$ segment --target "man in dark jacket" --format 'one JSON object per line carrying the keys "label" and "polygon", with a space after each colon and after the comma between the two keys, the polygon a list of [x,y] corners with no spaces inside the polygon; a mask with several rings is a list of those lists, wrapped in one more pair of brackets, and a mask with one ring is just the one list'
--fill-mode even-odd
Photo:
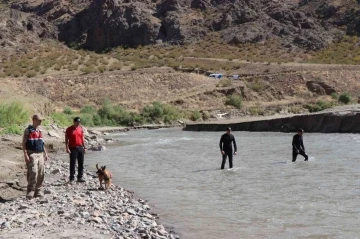
{"label": "man in dark jacket", "polygon": [[294,135],[292,143],[293,151],[293,157],[292,162],[295,162],[298,155],[299,154],[305,157],[305,161],[308,161],[308,156],[305,152],[305,147],[304,147],[302,135],[303,135],[304,131],[303,129],[300,129],[296,132],[298,133]]}
{"label": "man in dark jacket", "polygon": [[220,149],[221,153],[223,156],[221,167],[221,169],[224,169],[227,157],[229,157],[229,167],[232,168],[233,166],[232,160],[233,158],[233,151],[232,144],[234,144],[234,150],[235,148],[234,154],[235,156],[237,152],[237,148],[235,138],[231,133],[231,128],[229,127],[227,128],[226,129],[226,133],[221,136],[220,143]]}

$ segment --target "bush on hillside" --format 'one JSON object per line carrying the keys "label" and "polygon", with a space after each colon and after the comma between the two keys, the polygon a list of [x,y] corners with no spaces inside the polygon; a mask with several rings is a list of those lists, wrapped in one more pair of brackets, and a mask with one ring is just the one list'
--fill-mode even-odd
{"label": "bush on hillside", "polygon": [[0,104],[0,125],[1,133],[16,134],[20,134],[22,133],[24,129],[23,128],[25,124],[29,121],[29,113],[21,103],[17,102],[11,102],[13,103],[5,104]]}
{"label": "bush on hillside", "polygon": [[171,123],[182,118],[183,116],[183,112],[178,108],[174,106],[168,104],[164,104],[158,101],[154,102],[150,105],[144,107],[142,112],[141,115],[144,119],[147,122],[151,123],[155,122],[157,123],[162,122],[167,123]]}
{"label": "bush on hillside", "polygon": [[193,121],[197,121],[202,118],[202,114],[198,111],[193,111],[190,116],[190,119]]}
{"label": "bush on hillside", "polygon": [[62,113],[64,112],[56,112],[51,114],[51,119],[52,117],[53,122],[60,126],[65,126],[63,127],[70,126],[72,123],[72,117],[68,114]]}
{"label": "bush on hillside", "polygon": [[304,105],[304,108],[308,109],[310,113],[318,112],[334,106],[334,103],[333,102],[329,102],[319,101],[314,104],[308,104]]}
{"label": "bush on hillside", "polygon": [[242,105],[242,97],[239,95],[232,95],[228,97],[225,103],[226,105],[230,105],[233,106],[238,109],[241,109]]}
{"label": "bush on hillside", "polygon": [[92,114],[96,112],[96,109],[94,107],[90,106],[85,106],[81,108],[80,113],[87,114]]}
{"label": "bush on hillside", "polygon": [[342,93],[339,97],[338,101],[345,104],[349,104],[352,100],[351,95],[348,93]]}
{"label": "bush on hillside", "polygon": [[63,113],[68,115],[72,115],[73,114],[73,110],[69,107],[65,107],[63,110]]}

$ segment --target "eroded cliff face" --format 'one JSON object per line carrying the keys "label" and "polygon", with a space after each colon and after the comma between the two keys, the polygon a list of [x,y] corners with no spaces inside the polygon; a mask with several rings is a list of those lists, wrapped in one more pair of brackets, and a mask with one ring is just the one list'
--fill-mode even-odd
{"label": "eroded cliff face", "polygon": [[281,132],[296,132],[297,128],[302,128],[307,132],[332,133],[360,133],[360,124],[358,123],[360,119],[360,114],[359,105],[353,106],[349,109],[341,110],[329,110],[321,113],[298,115],[290,117],[277,118],[262,120],[257,120],[242,122],[239,119],[239,123],[234,122],[228,123],[219,123],[189,124],[183,129],[187,131],[224,131],[225,127],[230,127],[235,131]]}
{"label": "eroded cliff face", "polygon": [[36,15],[40,17],[49,24],[53,24],[59,31],[58,38],[68,44],[74,44],[98,51],[117,46],[133,46],[153,44],[157,42],[165,42],[177,44],[184,44],[193,42],[203,38],[213,32],[218,32],[222,39],[223,43],[234,44],[263,42],[275,38],[280,39],[283,48],[297,48],[305,50],[318,50],[339,39],[345,34],[357,35],[360,31],[359,5],[353,1],[316,0],[308,1],[229,0],[163,0],[159,1],[149,0],[136,1],[128,0],[94,0],[90,1],[80,0],[20,0],[11,2],[11,8]]}

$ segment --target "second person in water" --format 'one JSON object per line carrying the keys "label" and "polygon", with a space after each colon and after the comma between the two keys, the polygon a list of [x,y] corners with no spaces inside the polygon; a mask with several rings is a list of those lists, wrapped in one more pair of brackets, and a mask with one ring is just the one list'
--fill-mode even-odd
{"label": "second person in water", "polygon": [[[233,153],[235,156],[237,152],[237,148],[235,138],[231,133],[231,128],[229,127],[226,128],[226,133],[221,136],[220,143],[220,150],[223,157],[222,156],[222,160],[221,169],[224,169],[227,157],[229,158],[229,168],[233,168]],[[233,152],[232,143],[234,146],[234,154]]]}
{"label": "second person in water", "polygon": [[293,151],[292,156],[293,154],[292,161],[293,162],[295,162],[298,155],[298,154],[302,155],[305,159],[305,161],[308,161],[308,156],[305,151],[305,147],[304,147],[302,135],[303,135],[304,131],[303,129],[300,129],[296,132],[298,133],[294,135],[292,143]]}

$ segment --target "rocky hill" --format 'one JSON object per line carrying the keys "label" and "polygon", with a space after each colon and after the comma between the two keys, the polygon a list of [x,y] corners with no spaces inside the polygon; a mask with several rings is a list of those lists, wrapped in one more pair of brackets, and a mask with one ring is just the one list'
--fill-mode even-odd
{"label": "rocky hill", "polygon": [[[357,36],[360,32],[360,25],[359,2],[349,0],[245,0],[143,0],[139,1],[127,0],[23,0],[7,1],[5,5],[4,0],[2,6],[13,9],[5,22],[0,29],[0,38],[4,44],[10,45],[26,31],[36,35],[40,38],[54,37],[72,46],[78,46],[93,50],[100,51],[119,46],[133,46],[154,44],[162,42],[177,44],[185,44],[200,40],[215,33],[220,35],[221,42],[231,44],[254,43],[264,42],[270,39],[279,39],[282,48],[292,50],[318,50],[339,39],[346,34]],[[21,15],[24,20],[20,20],[17,15]],[[14,15],[14,10],[21,12]]]}

